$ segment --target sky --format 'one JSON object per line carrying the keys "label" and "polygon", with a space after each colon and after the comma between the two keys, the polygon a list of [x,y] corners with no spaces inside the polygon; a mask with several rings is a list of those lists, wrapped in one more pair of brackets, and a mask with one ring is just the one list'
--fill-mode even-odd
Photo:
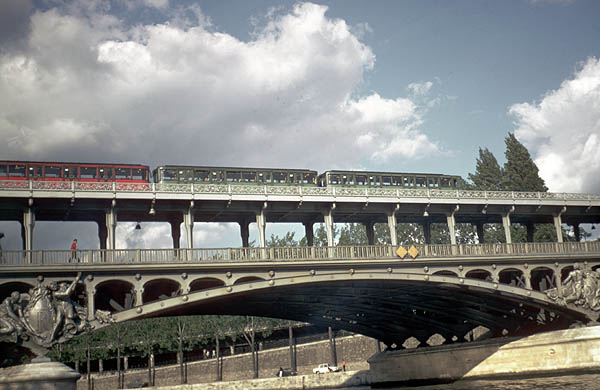
{"label": "sky", "polygon": [[[342,0],[303,2],[261,0],[189,1],[162,0],[1,0],[0,5],[0,136],[0,159],[12,160],[114,162],[156,165],[171,164],[306,168],[318,170],[353,169],[442,173],[466,176],[474,171],[479,148],[487,148],[504,164],[505,138],[510,131],[527,147],[550,191],[600,193],[600,2],[593,0],[494,0],[446,1],[422,0],[374,1]],[[98,248],[96,224],[37,222],[34,245],[36,249],[65,249],[78,234],[81,247]],[[133,224],[118,224],[117,247],[167,247],[171,245],[169,225],[148,223],[136,231]],[[239,246],[238,224],[196,224],[194,246]],[[19,223],[0,222],[4,249],[21,248]]]}

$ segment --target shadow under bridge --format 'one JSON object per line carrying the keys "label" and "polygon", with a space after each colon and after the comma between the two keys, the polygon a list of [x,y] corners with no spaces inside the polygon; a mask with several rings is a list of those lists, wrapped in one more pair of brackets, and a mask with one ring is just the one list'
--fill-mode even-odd
{"label": "shadow under bridge", "polygon": [[462,265],[441,263],[437,267],[430,262],[340,261],[330,262],[295,264],[274,263],[268,264],[239,264],[232,268],[213,269],[209,272],[182,268],[173,269],[171,278],[167,269],[159,272],[162,276],[138,275],[140,285],[147,279],[153,289],[168,291],[174,280],[186,280],[179,291],[171,288],[172,294],[164,294],[153,300],[112,313],[116,321],[163,316],[202,314],[262,316],[287,319],[347,330],[375,338],[390,346],[401,346],[407,338],[414,337],[424,344],[432,336],[438,334],[448,342],[461,341],[477,326],[488,328],[492,337],[504,335],[527,335],[542,331],[566,328],[577,322],[589,322],[595,314],[571,305],[559,305],[543,291],[556,286],[556,278],[563,279],[574,266],[563,263],[553,274],[546,266],[531,266],[531,272],[522,273],[510,261],[506,264],[474,264],[466,269]]}

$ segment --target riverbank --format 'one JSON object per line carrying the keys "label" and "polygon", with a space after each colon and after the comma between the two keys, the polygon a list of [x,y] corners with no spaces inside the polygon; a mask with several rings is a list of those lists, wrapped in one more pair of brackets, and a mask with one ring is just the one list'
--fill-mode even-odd
{"label": "riverbank", "polygon": [[295,376],[236,381],[194,384],[159,387],[155,387],[156,390],[264,390],[279,390],[281,389],[290,390],[332,389],[363,386],[367,386],[371,383],[369,371],[350,371],[333,373],[304,375]]}
{"label": "riverbank", "polygon": [[[312,371],[318,364],[330,361],[331,355],[329,340],[295,345],[293,352],[296,360],[298,376],[294,377],[275,378],[280,367],[290,368],[290,348],[286,347],[258,351],[259,377],[266,380],[308,377],[313,377]],[[198,384],[202,389],[221,383],[245,382],[247,386],[241,388],[253,388],[250,384],[263,379],[253,380],[252,359],[250,353],[244,353],[221,358],[221,364],[222,382],[216,382],[217,368],[216,359],[207,359],[186,363],[184,372],[187,384]],[[338,362],[345,361],[348,369],[354,372],[363,371],[368,371],[369,366],[366,360],[377,352],[377,344],[375,340],[361,335],[355,335],[335,339],[334,349]],[[173,365],[156,367],[153,373],[154,385],[158,388],[175,386],[182,383],[179,365]],[[111,390],[118,387],[118,379],[115,372],[105,372],[101,374],[92,374],[93,390]],[[132,388],[137,384],[150,383],[147,367],[140,369],[130,369],[124,372],[124,385]],[[78,390],[88,390],[87,376],[83,376],[77,383]],[[334,381],[338,373],[332,373],[325,375],[321,375],[321,381],[329,378]],[[295,384],[294,379],[290,379],[289,384]],[[278,384],[287,384],[287,380]]]}
{"label": "riverbank", "polygon": [[408,350],[388,351],[374,355],[369,360],[372,381],[371,385],[375,387],[397,385],[412,385],[450,382],[460,379],[515,377],[551,375],[591,372],[597,373],[600,368],[600,326],[582,328],[542,333],[522,338],[501,338],[455,345],[446,345]]}

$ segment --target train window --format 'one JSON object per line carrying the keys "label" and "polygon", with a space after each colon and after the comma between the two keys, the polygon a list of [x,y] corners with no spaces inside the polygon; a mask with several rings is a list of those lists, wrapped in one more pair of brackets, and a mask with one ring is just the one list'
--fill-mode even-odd
{"label": "train window", "polygon": [[308,184],[316,184],[316,174],[314,173],[305,173],[303,183]]}
{"label": "train window", "polygon": [[204,182],[209,181],[210,173],[208,170],[195,170],[195,181]]}
{"label": "train window", "polygon": [[97,175],[97,168],[95,167],[81,167],[80,170],[80,175],[81,179],[95,179]]}
{"label": "train window", "polygon": [[177,171],[174,169],[164,169],[162,172],[162,179],[165,180],[176,180],[177,178]]}
{"label": "train window", "polygon": [[382,183],[384,186],[388,186],[392,185],[392,177],[390,176],[382,176]]}
{"label": "train window", "polygon": [[9,176],[12,177],[25,177],[25,166],[23,165],[10,165],[8,166]]}
{"label": "train window", "polygon": [[240,182],[241,180],[241,172],[239,171],[228,171],[226,174],[227,182]]}
{"label": "train window", "polygon": [[8,166],[4,164],[0,164],[0,177],[4,177],[8,176]]}
{"label": "train window", "polygon": [[450,178],[446,178],[442,177],[441,179],[440,177],[440,187],[444,187],[446,188],[451,187],[451,180]]}
{"label": "train window", "polygon": [[33,178],[37,178],[42,177],[42,166],[29,166],[29,169],[28,176]]}
{"label": "train window", "polygon": [[340,176],[338,175],[330,174],[329,177],[329,184],[340,184]]}
{"label": "train window", "polygon": [[257,177],[257,181],[261,183],[271,183],[271,173],[269,172],[259,172]]}
{"label": "train window", "polygon": [[341,175],[341,179],[340,180],[341,184],[346,185],[354,185],[354,175],[349,175],[349,174],[347,175]]}
{"label": "train window", "polygon": [[298,183],[300,180],[299,175],[293,174],[295,173],[290,173],[288,176],[288,183],[293,184]]}
{"label": "train window", "polygon": [[61,167],[59,166],[45,166],[45,177],[48,178],[60,178],[61,176]]}
{"label": "train window", "polygon": [[438,178],[434,177],[429,177],[428,180],[428,187],[438,187]]}
{"label": "train window", "polygon": [[402,186],[402,177],[400,176],[392,176],[391,181],[392,179],[392,185],[395,186]]}
{"label": "train window", "polygon": [[133,168],[132,171],[132,178],[135,180],[147,180],[147,177],[146,170],[142,168]]}
{"label": "train window", "polygon": [[113,168],[109,167],[103,168],[105,167],[101,167],[100,169],[99,167],[99,173],[98,177],[101,179],[112,179],[113,175]]}
{"label": "train window", "polygon": [[355,176],[356,180],[356,184],[359,185],[366,185],[368,184],[367,177],[366,175],[357,175]]}
{"label": "train window", "polygon": [[372,186],[380,186],[381,184],[381,176],[369,176],[369,184]]}
{"label": "train window", "polygon": [[413,187],[414,185],[414,177],[410,177],[404,176],[403,179],[404,187]]}
{"label": "train window", "polygon": [[272,179],[273,183],[277,183],[282,184],[286,183],[287,176],[285,172],[272,172]]}
{"label": "train window", "polygon": [[78,176],[78,167],[70,166],[68,167],[64,167],[63,170],[63,177],[65,178],[76,179]]}
{"label": "train window", "polygon": [[131,168],[116,168],[115,178],[118,180],[127,180],[131,179]]}
{"label": "train window", "polygon": [[426,187],[426,177],[416,177],[415,180],[416,187]]}
{"label": "train window", "polygon": [[256,182],[256,178],[257,174],[255,171],[249,171],[245,172],[242,172],[242,176],[243,182],[247,182],[252,183]]}

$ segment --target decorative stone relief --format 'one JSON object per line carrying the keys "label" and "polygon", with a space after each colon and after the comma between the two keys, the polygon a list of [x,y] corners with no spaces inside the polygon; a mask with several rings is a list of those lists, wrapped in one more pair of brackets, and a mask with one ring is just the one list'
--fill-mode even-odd
{"label": "decorative stone relief", "polygon": [[[15,342],[24,341],[42,348],[48,348],[57,343],[62,342],[93,327],[87,319],[87,309],[71,299],[77,285],[82,277],[80,272],[72,283],[62,282],[58,283],[52,282],[45,284],[42,277],[38,278],[38,285],[30,289],[28,293],[20,293],[14,290],[0,305],[0,340],[10,340]],[[97,310],[94,319],[103,324],[115,322],[109,312]]]}
{"label": "decorative stone relief", "polygon": [[592,270],[581,270],[579,265],[575,265],[575,269],[569,273],[566,279],[564,280],[560,289],[556,288],[550,289],[545,291],[546,295],[551,299],[561,305],[573,304],[580,307],[594,311],[600,311],[600,273]]}

